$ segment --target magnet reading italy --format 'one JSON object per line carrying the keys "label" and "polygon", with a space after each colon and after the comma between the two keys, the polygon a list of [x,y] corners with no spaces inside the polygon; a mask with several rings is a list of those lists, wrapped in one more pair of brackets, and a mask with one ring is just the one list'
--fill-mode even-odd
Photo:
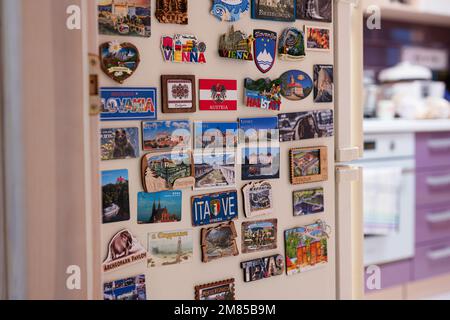
{"label": "magnet reading italy", "polygon": [[238,216],[237,191],[231,191],[225,192],[196,196],[192,197],[192,206],[193,226],[199,226],[211,224],[235,219]]}

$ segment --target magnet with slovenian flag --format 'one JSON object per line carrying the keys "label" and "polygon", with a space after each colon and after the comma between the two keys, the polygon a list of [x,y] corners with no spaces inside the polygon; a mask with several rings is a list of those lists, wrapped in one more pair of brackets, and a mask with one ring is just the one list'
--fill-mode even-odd
{"label": "magnet with slovenian flag", "polygon": [[199,79],[200,97],[200,111],[237,111],[237,80],[215,79]]}

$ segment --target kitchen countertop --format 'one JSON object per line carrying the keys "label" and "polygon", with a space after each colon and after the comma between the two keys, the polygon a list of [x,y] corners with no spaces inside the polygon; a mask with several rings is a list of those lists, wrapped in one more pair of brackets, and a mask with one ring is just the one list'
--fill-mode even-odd
{"label": "kitchen countertop", "polygon": [[393,133],[416,132],[435,132],[450,131],[450,119],[430,120],[405,120],[399,119],[391,120],[365,119],[363,123],[364,133],[368,134],[375,133]]}

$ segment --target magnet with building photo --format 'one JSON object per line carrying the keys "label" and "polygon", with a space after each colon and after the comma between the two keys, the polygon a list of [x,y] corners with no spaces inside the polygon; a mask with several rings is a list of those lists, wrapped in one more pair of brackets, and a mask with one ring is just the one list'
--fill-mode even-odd
{"label": "magnet with building photo", "polygon": [[260,182],[252,182],[244,186],[242,190],[244,202],[244,209],[246,217],[249,218],[259,216],[272,214],[274,209],[273,200],[273,189],[271,183],[267,181],[262,181]]}
{"label": "magnet with building photo", "polygon": [[101,173],[102,181],[102,220],[104,224],[123,221],[128,221],[130,217],[129,190],[128,170],[120,170],[104,171]]}
{"label": "magnet with building photo", "polygon": [[303,20],[311,20],[321,22],[332,22],[332,0],[297,0],[296,13],[296,18]]}
{"label": "magnet with building photo", "polygon": [[312,147],[310,148],[301,148],[291,149],[290,155],[291,184],[303,184],[324,181],[328,180],[328,162],[327,147]]}
{"label": "magnet with building photo", "polygon": [[280,175],[280,147],[251,147],[249,148],[242,148],[242,180],[257,180],[278,179]]}
{"label": "magnet with building photo", "polygon": [[160,23],[164,23],[179,24],[184,25],[188,24],[188,0],[156,0],[156,8],[155,15],[157,19]]}
{"label": "magnet with building photo", "polygon": [[316,188],[314,189],[302,190],[293,192],[293,202],[294,216],[302,216],[314,214],[323,213],[324,211],[324,188]]}
{"label": "magnet with building photo", "polygon": [[260,118],[243,118],[239,119],[239,142],[242,144],[259,143],[279,142],[278,117],[262,117]]}
{"label": "magnet with building photo", "polygon": [[213,153],[197,151],[194,155],[195,189],[199,190],[204,189],[234,187],[236,182],[236,155],[234,152],[226,153],[219,152]]}
{"label": "magnet with building photo", "polygon": [[253,61],[253,51],[254,37],[243,32],[239,30],[235,31],[234,26],[231,26],[227,33],[223,34],[220,38],[219,43],[219,57],[234,59],[238,60]]}
{"label": "magnet with building photo", "polygon": [[229,280],[220,281],[212,283],[201,285],[195,287],[195,300],[200,301],[210,301],[217,300],[222,301],[231,300],[235,300],[235,279],[227,279]]}
{"label": "magnet with building photo", "polygon": [[269,78],[254,80],[246,77],[244,87],[245,105],[248,107],[261,109],[268,110],[279,111],[281,107],[281,79],[270,80]]}
{"label": "magnet with building photo", "polygon": [[295,21],[296,17],[296,0],[252,0],[252,13],[251,17],[254,19],[262,19],[278,21]]}
{"label": "magnet with building photo", "polygon": [[228,191],[196,196],[193,196],[191,201],[192,205],[192,226],[200,226],[233,220],[238,218],[238,200],[237,191],[233,190],[234,191]]}
{"label": "magnet with building photo", "polygon": [[281,95],[289,100],[295,101],[299,101],[305,99],[312,93],[313,89],[313,82],[310,76],[304,72],[299,70],[291,70],[284,73],[280,76],[281,84]]}
{"label": "magnet with building photo", "polygon": [[178,230],[174,231],[165,231],[153,232],[148,234],[148,253],[147,266],[151,268],[175,265],[189,263],[193,261],[193,234],[192,230]]}
{"label": "magnet with building photo", "polygon": [[153,152],[160,151],[177,150],[177,151],[190,149],[191,139],[191,134],[190,121],[184,120],[168,120],[166,121],[151,121],[142,123],[143,150]]}
{"label": "magnet with building photo", "polygon": [[284,256],[280,255],[267,256],[269,257],[260,258],[244,262],[241,263],[241,267],[244,271],[244,281],[246,283],[264,279],[269,278],[275,276],[279,276],[283,274],[285,269],[284,264]]}
{"label": "magnet with building photo", "polygon": [[100,64],[101,69],[108,77],[121,84],[135,73],[140,63],[140,53],[136,46],[128,42],[120,42],[115,40],[101,44],[99,48]]}
{"label": "magnet with building photo", "polygon": [[155,120],[157,117],[157,88],[101,88],[100,92],[102,104],[101,115],[101,121],[120,121],[143,120]]}
{"label": "magnet with building photo", "polygon": [[328,137],[332,137],[334,134],[334,115],[333,110],[316,110],[318,111],[299,112],[279,114],[278,117],[279,124],[278,124],[280,135],[280,142],[294,141],[312,139]]}
{"label": "magnet with building photo", "polygon": [[102,265],[103,272],[107,272],[114,271],[120,268],[142,261],[146,258],[147,254],[144,248],[138,240],[129,230],[125,229],[112,236],[114,237],[111,240],[108,245],[108,251],[107,256]]}
{"label": "magnet with building photo", "polygon": [[99,33],[103,35],[124,36],[151,37],[151,0],[97,0],[98,6],[98,21]]}
{"label": "magnet with building photo", "polygon": [[334,78],[333,65],[314,65],[314,102],[319,103],[329,103],[333,102],[334,82]]}
{"label": "magnet with building photo", "polygon": [[249,0],[213,0],[212,8],[211,10],[211,14],[221,21],[234,22],[240,20],[241,15],[249,10],[250,5]]}
{"label": "magnet with building photo", "polygon": [[153,193],[138,192],[138,224],[148,224],[163,223],[180,222],[182,218],[182,192],[177,190],[172,190],[168,191],[164,191]]}
{"label": "magnet with building photo", "polygon": [[306,55],[305,48],[305,41],[304,32],[294,27],[289,28],[285,29],[280,37],[278,45],[278,55],[281,60],[292,61],[300,61],[304,59]]}
{"label": "magnet with building photo", "polygon": [[103,289],[104,295],[104,300],[113,301],[113,300],[128,301],[132,300],[135,301],[143,301],[147,300],[146,287],[146,279],[144,274],[138,276],[104,283]]}
{"label": "magnet with building photo", "polygon": [[242,229],[241,233],[242,239],[242,253],[252,253],[262,251],[272,250],[277,248],[277,219],[268,219],[270,220],[251,221],[247,221],[242,223]]}
{"label": "magnet with building photo", "polygon": [[327,52],[331,50],[331,29],[329,28],[321,27],[305,26],[306,48],[308,50],[323,51]]}
{"label": "magnet with building photo", "polygon": [[156,192],[168,190],[179,190],[194,187],[195,179],[193,175],[193,167],[192,154],[189,152],[174,152],[147,154],[142,159],[142,173],[143,187],[145,192]]}
{"label": "magnet with building photo", "polygon": [[206,263],[222,258],[226,257],[237,256],[239,252],[236,241],[237,235],[234,222],[230,220],[230,222],[221,224],[214,227],[207,228],[203,228],[201,232],[202,261]]}
{"label": "magnet with building photo", "polygon": [[196,150],[207,149],[224,149],[228,151],[237,147],[238,141],[238,122],[206,122],[200,121],[198,122],[194,122],[194,147]]}
{"label": "magnet with building photo", "polygon": [[302,227],[290,229],[285,231],[286,268],[287,275],[292,275],[312,270],[327,264],[328,262],[328,235],[326,232],[326,224],[322,221],[317,221],[316,223]]}
{"label": "magnet with building photo", "polygon": [[191,113],[196,112],[196,83],[195,76],[191,75],[161,75],[162,113]]}

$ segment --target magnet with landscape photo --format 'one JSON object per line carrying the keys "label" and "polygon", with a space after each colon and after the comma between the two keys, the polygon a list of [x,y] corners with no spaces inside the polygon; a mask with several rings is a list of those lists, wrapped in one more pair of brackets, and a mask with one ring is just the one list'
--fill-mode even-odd
{"label": "magnet with landscape photo", "polygon": [[119,2],[116,0],[98,0],[98,21],[99,33],[103,35],[121,36],[151,37],[151,0],[127,0]]}
{"label": "magnet with landscape photo", "polygon": [[231,300],[235,300],[235,279],[227,279],[229,280],[220,281],[212,283],[201,285],[195,287],[195,300],[200,301],[210,301],[217,300],[222,301]]}
{"label": "magnet with landscape photo", "polygon": [[251,221],[247,221],[242,223],[241,239],[242,245],[242,253],[252,253],[262,251],[272,250],[277,248],[277,219],[268,219],[270,220]]}
{"label": "magnet with landscape photo", "polygon": [[123,301],[143,301],[147,300],[146,289],[146,280],[144,274],[138,276],[114,281],[110,282],[104,283],[104,300],[110,301],[114,300]]}
{"label": "magnet with landscape photo", "polygon": [[280,148],[276,147],[252,147],[248,148],[242,148],[242,180],[257,180],[278,179],[280,175]]}
{"label": "magnet with landscape photo", "polygon": [[103,161],[107,160],[130,159],[139,157],[139,132],[138,128],[102,128],[101,131],[101,160]]}
{"label": "magnet with landscape photo", "polygon": [[281,107],[281,79],[270,80],[269,78],[254,80],[246,77],[244,86],[245,88],[244,94],[245,98],[245,106],[252,108],[256,108],[264,110],[268,110],[279,111]]}
{"label": "magnet with landscape photo", "polygon": [[172,190],[168,191],[164,191],[153,193],[138,192],[138,224],[148,224],[163,223],[180,222],[182,218],[182,192],[177,190]]}
{"label": "magnet with landscape photo", "polygon": [[234,222],[230,220],[230,222],[221,224],[214,227],[207,228],[203,228],[201,232],[202,261],[206,263],[222,258],[226,257],[235,256],[239,255],[239,252],[236,241],[237,235]]}
{"label": "magnet with landscape photo", "polygon": [[316,188],[314,189],[302,190],[293,192],[293,202],[294,216],[302,216],[314,214],[323,213],[324,211],[324,188]]}
{"label": "magnet with landscape photo", "polygon": [[295,21],[296,17],[296,0],[252,0],[252,8],[251,17],[254,19],[261,19],[279,21]]}
{"label": "magnet with landscape photo", "polygon": [[324,222],[319,220],[315,223],[307,226],[290,229],[285,231],[286,268],[287,275],[292,275],[312,270],[325,265],[328,263],[328,236],[325,229],[326,227]]}
{"label": "magnet with landscape photo", "polygon": [[205,122],[201,121],[199,122],[194,122],[194,147],[196,150],[205,149],[217,149],[215,148],[224,149],[228,151],[236,148],[238,143],[238,122]]}
{"label": "magnet with landscape photo", "polygon": [[233,220],[238,218],[238,201],[237,190],[229,191],[215,193],[196,196],[193,196],[191,200],[192,206],[192,226],[200,226]]}
{"label": "magnet with landscape photo", "polygon": [[290,154],[291,183],[295,185],[298,184],[303,184],[324,181],[328,180],[328,162],[327,147],[313,147],[309,148],[301,148],[291,149]]}
{"label": "magnet with landscape photo", "polygon": [[273,189],[271,183],[268,181],[262,181],[260,182],[252,182],[244,186],[242,190],[244,202],[244,209],[246,217],[249,218],[259,216],[272,214],[274,209],[273,200]]}
{"label": "magnet with landscape photo", "polygon": [[195,76],[187,75],[161,75],[162,113],[191,113],[196,112],[196,89]]}
{"label": "magnet with landscape photo", "polygon": [[331,28],[319,27],[305,26],[306,48],[307,50],[324,51],[331,51]]}
{"label": "magnet with landscape photo", "polygon": [[193,262],[193,230],[176,230],[174,231],[166,231],[152,232],[148,234],[148,253],[147,266],[151,268],[176,265]]}
{"label": "magnet with landscape photo", "polygon": [[280,135],[280,142],[294,141],[312,139],[328,137],[332,137],[334,134],[334,117],[333,110],[316,110],[318,111],[299,112],[279,114],[278,117],[279,124],[278,124]]}
{"label": "magnet with landscape photo", "polygon": [[179,190],[194,187],[195,179],[193,175],[193,164],[191,152],[169,152],[163,153],[146,154],[142,159],[142,178],[144,191],[149,193],[170,190]]}
{"label": "magnet with landscape photo", "polygon": [[102,220],[104,224],[124,221],[128,221],[130,217],[129,189],[128,170],[122,170],[104,171],[101,173],[102,181]]}
{"label": "magnet with landscape photo", "polygon": [[296,18],[303,20],[311,20],[321,22],[332,22],[332,0],[297,0],[296,13]]}
{"label": "magnet with landscape photo", "polygon": [[317,103],[328,103],[333,102],[334,82],[333,65],[314,65],[314,101]]}
{"label": "magnet with landscape photo", "polygon": [[115,81],[121,84],[134,74],[140,64],[140,53],[136,46],[128,42],[120,42],[115,40],[110,42],[106,42],[100,45],[99,49],[100,63],[101,70],[109,77]]}
{"label": "magnet with landscape photo", "polygon": [[175,149],[178,151],[190,149],[191,139],[191,126],[190,121],[184,120],[169,120],[165,121],[151,121],[142,123],[143,146],[143,150],[152,152],[167,151]]}
{"label": "magnet with landscape photo", "polygon": [[243,144],[256,143],[261,143],[274,142],[279,141],[278,118],[276,117],[262,117],[260,118],[243,118],[239,119],[239,142]]}
{"label": "magnet with landscape photo", "polygon": [[244,271],[244,281],[246,283],[282,275],[285,269],[284,266],[284,256],[280,255],[267,256],[269,257],[260,258],[244,262],[241,263],[241,267]]}
{"label": "magnet with landscape photo", "polygon": [[219,188],[234,187],[236,182],[236,153],[221,153],[195,152],[194,154],[195,190]]}

